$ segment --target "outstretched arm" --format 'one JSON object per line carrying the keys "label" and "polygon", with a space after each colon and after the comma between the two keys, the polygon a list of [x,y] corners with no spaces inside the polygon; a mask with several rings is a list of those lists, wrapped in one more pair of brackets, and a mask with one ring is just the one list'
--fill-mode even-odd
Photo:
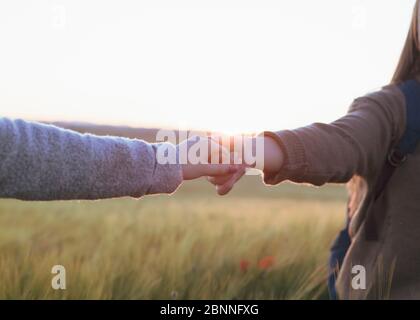
{"label": "outstretched arm", "polygon": [[[261,136],[251,139],[264,139],[264,181],[268,184],[276,184],[286,180],[301,183],[308,183],[319,186],[329,182],[342,183],[346,182],[355,174],[368,178],[376,175],[382,166],[392,145],[399,140],[405,129],[405,120],[404,97],[397,87],[391,86],[384,88],[380,91],[358,99],[353,104],[348,114],[330,124],[317,123],[294,130],[287,130],[276,132],[266,132]],[[225,194],[230,191],[236,181],[242,176],[239,171],[234,177],[209,177],[210,182],[216,185],[219,194]]]}
{"label": "outstretched arm", "polygon": [[329,124],[317,123],[294,130],[286,130],[274,133],[265,134],[277,141],[282,150],[284,157],[281,169],[276,172],[264,172],[265,183],[276,184],[286,180],[301,183],[308,183],[319,186],[328,183],[346,183],[356,174],[367,179],[375,178],[384,164],[389,151],[402,135],[405,129],[405,103],[403,93],[395,86],[388,86],[381,90],[355,100],[347,114],[341,118]]}
{"label": "outstretched arm", "polygon": [[[220,166],[165,164],[158,163],[156,155],[157,149],[163,144],[151,144],[141,140],[112,137],[101,137],[88,134],[82,134],[48,125],[4,118],[0,118],[0,198],[15,198],[25,200],[59,200],[82,199],[99,199],[128,196],[137,198],[147,194],[164,193],[171,193],[175,191],[182,181],[203,176],[211,175],[228,174],[233,169],[228,166]],[[171,144],[165,144],[166,148],[176,153],[177,147]]]}
{"label": "outstretched arm", "polygon": [[180,165],[157,165],[155,154],[157,145],[147,143],[143,141],[114,137],[102,137],[86,134],[81,134],[68,130],[61,129],[54,126],[17,120],[0,118],[0,197],[28,200],[98,199],[124,196],[139,197],[146,194],[159,193],[169,193],[174,191],[182,181],[182,173]]}

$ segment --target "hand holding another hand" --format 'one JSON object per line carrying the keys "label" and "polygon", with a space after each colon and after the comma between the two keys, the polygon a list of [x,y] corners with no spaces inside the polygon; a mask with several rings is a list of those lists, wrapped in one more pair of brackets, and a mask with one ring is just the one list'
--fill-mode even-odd
{"label": "hand holding another hand", "polygon": [[[203,137],[195,136],[184,141],[177,146],[179,153],[183,151],[187,153],[186,163],[181,164],[183,177],[184,180],[191,180],[205,176],[214,178],[218,177],[226,179],[227,177],[231,177],[237,174],[237,172],[241,170],[242,166],[229,163],[224,165],[219,159],[224,155],[226,156],[229,152],[229,150],[216,142],[209,137]],[[191,153],[193,146],[201,145],[208,145],[208,151],[206,159],[191,159]],[[212,159],[217,159],[216,163],[213,163]],[[193,152],[193,157],[197,156]]]}
{"label": "hand holding another hand", "polygon": [[229,174],[225,175],[213,176],[208,176],[207,179],[211,184],[215,185],[217,193],[220,195],[225,195],[229,193],[232,189],[237,181],[241,179],[241,177],[245,174],[246,170],[246,166],[241,166],[236,172]]}
{"label": "hand holding another hand", "polygon": [[[253,146],[251,151],[256,158],[256,152],[262,152],[262,161],[258,164],[255,163],[247,164],[245,152],[240,152],[240,159],[230,143],[226,144],[221,140],[216,141],[209,137],[200,137],[196,136],[188,139],[178,145],[178,150],[184,150],[188,155],[188,159],[185,164],[182,164],[183,180],[190,180],[205,176],[209,182],[216,186],[217,193],[220,195],[225,195],[230,192],[235,184],[245,173],[247,168],[255,167],[266,172],[276,172],[281,169],[284,159],[284,155],[280,146],[273,138],[264,136],[252,137],[243,137],[243,143]],[[194,146],[202,143],[209,147],[205,159],[202,156],[200,161],[190,159],[190,152]],[[230,163],[222,163],[222,157],[229,160]],[[254,147],[259,143],[260,149]]]}
{"label": "hand holding another hand", "polygon": [[[242,137],[242,146],[246,144],[253,150],[246,150],[242,149],[240,153],[240,159],[236,159],[235,163],[241,163],[236,172],[228,175],[209,176],[207,178],[209,182],[216,186],[217,193],[220,195],[226,195],[231,191],[236,182],[240,180],[245,173],[247,168],[255,168],[263,171],[267,173],[271,173],[278,172],[282,167],[284,160],[284,155],[279,143],[272,138],[267,136],[259,136],[255,137]],[[234,147],[230,141],[228,144],[222,142],[223,146],[231,151],[231,160],[238,156],[234,151]],[[247,163],[247,160],[245,156],[245,152],[252,152],[252,155],[248,158],[259,158],[260,162],[259,164],[257,159],[255,163]],[[257,156],[257,152],[261,152],[263,153]],[[256,147],[259,143],[260,148]]]}

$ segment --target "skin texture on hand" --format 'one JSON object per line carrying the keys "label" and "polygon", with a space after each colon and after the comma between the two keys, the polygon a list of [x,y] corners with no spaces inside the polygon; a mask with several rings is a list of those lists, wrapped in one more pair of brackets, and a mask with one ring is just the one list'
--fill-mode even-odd
{"label": "skin texture on hand", "polygon": [[[284,161],[284,155],[281,148],[275,140],[269,137],[258,136],[260,137],[254,137],[248,139],[264,139],[264,172],[272,173],[280,171]],[[235,173],[227,175],[222,175],[210,177],[207,178],[209,182],[216,186],[217,193],[220,195],[225,195],[229,193],[232,189],[237,181],[244,175],[246,171],[246,166],[241,166]]]}
{"label": "skin texture on hand", "polygon": [[217,193],[220,195],[225,195],[229,193],[233,188],[236,182],[244,175],[246,171],[246,167],[242,165],[235,173],[227,175],[221,176],[219,176],[207,177],[207,180],[214,185],[215,185]]}
{"label": "skin texture on hand", "polygon": [[221,154],[229,154],[229,150],[220,145],[211,139],[206,137],[200,137],[196,136],[184,141],[178,146],[178,150],[184,149],[187,152],[189,152],[191,147],[196,144],[202,142],[209,144],[209,151],[208,156],[207,163],[191,163],[189,158],[186,164],[181,164],[183,179],[186,180],[192,180],[203,176],[220,177],[226,177],[231,176],[236,173],[241,166],[232,164],[210,163],[213,158],[219,159]]}

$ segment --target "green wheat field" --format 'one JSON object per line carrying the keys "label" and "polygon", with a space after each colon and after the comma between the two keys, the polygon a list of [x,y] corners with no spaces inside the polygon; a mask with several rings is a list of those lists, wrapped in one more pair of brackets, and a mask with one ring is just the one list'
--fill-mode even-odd
{"label": "green wheat field", "polygon": [[[203,181],[185,183],[174,196],[151,196],[139,200],[127,199],[87,202],[23,202],[11,200],[0,200],[0,299],[328,299],[325,281],[328,251],[335,234],[343,224],[346,192],[344,187],[332,186],[317,188],[286,183],[275,187],[265,187],[259,177],[248,176],[243,179],[232,193],[225,197],[217,197],[212,186]],[[51,270],[54,265],[63,265],[66,270],[66,290],[54,290],[51,285],[52,276]]]}

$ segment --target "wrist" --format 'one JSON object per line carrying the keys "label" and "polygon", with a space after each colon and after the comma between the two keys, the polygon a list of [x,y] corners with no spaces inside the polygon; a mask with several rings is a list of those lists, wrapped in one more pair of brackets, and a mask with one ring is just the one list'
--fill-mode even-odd
{"label": "wrist", "polygon": [[264,172],[279,172],[282,167],[284,162],[285,156],[283,150],[277,141],[269,136],[265,135],[262,137],[264,140]]}

